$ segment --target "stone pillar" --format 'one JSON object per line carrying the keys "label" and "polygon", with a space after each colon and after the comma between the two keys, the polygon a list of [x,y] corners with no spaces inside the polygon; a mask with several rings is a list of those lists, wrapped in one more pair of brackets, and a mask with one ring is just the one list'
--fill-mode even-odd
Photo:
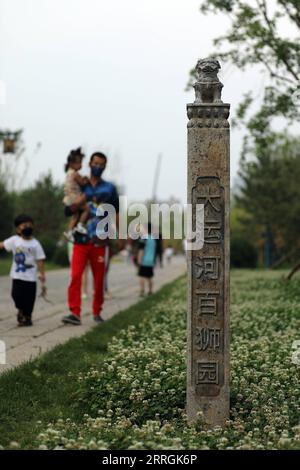
{"label": "stone pillar", "polygon": [[230,190],[230,134],[228,118],[230,105],[221,102],[221,91],[223,86],[217,75],[220,68],[219,61],[212,59],[198,60],[197,67],[197,81],[194,86],[196,97],[194,103],[187,105],[188,123],[188,203],[192,205],[193,229],[195,225],[196,204],[204,204],[204,243],[202,249],[192,249],[188,251],[188,349],[187,402],[187,414],[190,422],[196,421],[198,412],[202,411],[209,428],[218,425],[223,426],[229,415],[229,290],[230,247],[229,220]]}

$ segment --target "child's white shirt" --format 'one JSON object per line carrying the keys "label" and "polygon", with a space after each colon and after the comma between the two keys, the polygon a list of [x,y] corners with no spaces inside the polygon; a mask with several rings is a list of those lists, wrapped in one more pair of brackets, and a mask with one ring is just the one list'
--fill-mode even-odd
{"label": "child's white shirt", "polygon": [[4,248],[9,252],[13,252],[13,262],[10,273],[11,278],[27,281],[35,282],[37,279],[37,265],[36,261],[45,259],[46,257],[43,249],[39,241],[34,238],[28,240],[24,239],[18,235],[16,235],[9,238],[4,241]]}

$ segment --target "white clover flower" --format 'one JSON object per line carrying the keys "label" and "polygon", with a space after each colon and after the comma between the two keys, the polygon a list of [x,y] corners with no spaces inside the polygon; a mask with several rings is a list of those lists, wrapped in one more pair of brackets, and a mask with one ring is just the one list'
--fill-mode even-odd
{"label": "white clover flower", "polygon": [[12,449],[18,449],[20,448],[20,444],[18,442],[14,441],[12,441],[11,443],[10,441],[9,448]]}

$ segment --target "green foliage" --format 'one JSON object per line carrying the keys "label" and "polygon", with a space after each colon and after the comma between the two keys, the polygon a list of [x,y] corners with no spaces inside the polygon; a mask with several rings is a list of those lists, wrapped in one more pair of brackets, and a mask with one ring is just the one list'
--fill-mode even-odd
{"label": "green foliage", "polygon": [[14,194],[9,193],[6,188],[4,182],[0,180],[0,205],[1,209],[0,224],[0,241],[6,238],[12,233],[13,227],[14,200]]}
{"label": "green foliage", "polygon": [[257,260],[258,256],[255,248],[250,242],[243,238],[235,238],[231,237],[230,253],[230,257],[231,267],[236,268],[255,268],[257,265]]}
{"label": "green foliage", "polygon": [[69,262],[67,248],[66,244],[64,242],[64,244],[60,246],[61,245],[56,246],[56,250],[55,250],[53,258],[53,262],[57,264],[58,265],[67,267],[68,265],[69,267]]}
{"label": "green foliage", "polygon": [[255,234],[253,229],[254,223],[252,215],[245,209],[237,205],[235,199],[231,202],[230,219],[230,233],[232,238],[242,238],[249,240],[252,244],[255,240]]}
{"label": "green foliage", "polygon": [[[233,126],[245,126],[247,130],[243,145],[240,167],[241,186],[240,193],[236,198],[236,204],[250,216],[253,233],[250,238],[241,237],[261,247],[266,243],[263,233],[268,235],[273,245],[273,252],[279,256],[288,252],[299,245],[298,238],[300,232],[299,219],[299,211],[300,139],[290,137],[286,130],[280,134],[273,131],[274,118],[280,117],[285,126],[300,120],[300,25],[299,0],[275,0],[271,3],[266,0],[259,0],[252,2],[245,0],[201,0],[201,13],[226,14],[230,22],[229,30],[215,39],[216,52],[211,54],[221,60],[232,64],[240,70],[246,71],[256,64],[267,78],[262,98],[256,89],[252,89],[245,94],[232,121]],[[259,101],[258,110],[252,112],[254,101]],[[195,76],[195,69],[191,73],[189,87]]]}
{"label": "green foliage", "polygon": [[230,240],[230,257],[231,267],[238,268],[253,268],[257,266],[258,256],[258,249],[257,242],[260,237],[257,236],[261,231],[259,231],[251,214],[249,214],[244,208],[237,206],[235,200],[231,202],[230,223],[230,231],[231,235]]}
{"label": "green foliage", "polygon": [[47,247],[51,255],[53,255],[56,244],[59,240],[64,227],[65,221],[62,204],[63,194],[62,186],[54,183],[51,173],[41,177],[34,185],[18,193],[16,208],[16,213],[27,213],[33,217],[35,224],[35,233],[37,238],[41,236],[45,238]]}
{"label": "green foliage", "polygon": [[[272,138],[272,123],[275,117],[284,118],[289,124],[300,119],[300,27],[299,0],[276,0],[271,4],[266,0],[258,0],[254,2],[239,0],[203,0],[201,4],[201,11],[205,14],[212,13],[217,14],[221,12],[227,15],[231,22],[229,30],[223,35],[215,39],[216,51],[210,55],[216,57],[222,61],[231,63],[239,69],[245,71],[254,65],[258,65],[268,78],[262,98],[257,96],[257,90],[247,92],[239,106],[235,116],[232,121],[233,126],[246,126],[248,133],[245,143],[244,151],[251,140],[251,145],[261,144],[263,139]],[[259,110],[249,115],[252,103],[259,100]],[[190,71],[190,78],[187,88],[191,87],[195,80],[195,70]]]}
{"label": "green foliage", "polygon": [[130,326],[111,340],[105,360],[78,374],[74,387],[79,391],[70,402],[86,414],[78,423],[70,419],[60,419],[55,423],[40,423],[39,434],[33,446],[43,449],[260,449],[300,449],[300,406],[299,369],[291,360],[293,341],[297,339],[300,325],[299,306],[300,297],[299,280],[289,285],[282,283],[277,272],[239,271],[232,274],[231,341],[231,416],[224,429],[217,427],[207,432],[202,415],[194,426],[187,424],[184,411],[186,382],[185,373],[186,335],[185,331],[186,307],[186,280],[176,281],[171,295],[161,299],[149,308],[147,318],[135,327]]}
{"label": "green foliage", "polygon": [[38,238],[40,242],[41,243],[46,255],[46,257],[48,260],[52,260],[55,252],[56,251],[57,241],[44,234],[43,234],[38,237]]}
{"label": "green foliage", "polygon": [[[41,242],[46,253],[48,260],[52,259],[66,223],[63,211],[62,198],[63,200],[63,190],[62,186],[54,182],[50,173],[37,180],[32,186],[18,192],[9,191],[4,182],[0,177],[0,205],[1,209],[0,230],[0,241],[10,236],[14,231],[13,221],[16,215],[23,213],[30,215],[34,220],[34,234]],[[62,259],[62,255],[56,255]]]}
{"label": "green foliage", "polygon": [[[258,0],[254,2],[235,0],[226,1],[204,0],[201,6],[202,13],[230,13],[231,28],[225,35],[215,39],[215,44],[219,49],[224,46],[228,50],[217,55],[224,60],[232,62],[240,69],[244,70],[249,66],[256,64],[260,65],[268,74],[271,82],[270,89],[272,93],[270,97],[266,96],[266,102],[270,103],[275,96],[277,103],[274,107],[275,114],[282,115],[286,106],[285,99],[279,99],[287,97],[296,90],[299,85],[300,65],[300,25],[299,4],[298,0],[276,0],[271,7],[266,0]],[[295,113],[299,115],[296,103],[289,100],[287,114],[294,118]],[[288,32],[288,36],[284,38],[282,26],[283,21],[290,24],[290,28],[285,28],[285,33]]]}
{"label": "green foliage", "polygon": [[267,137],[257,141],[255,147],[247,147],[247,154],[253,154],[252,160],[248,160],[244,156],[241,160],[240,170],[241,184],[240,193],[236,197],[236,204],[250,215],[253,227],[260,228],[257,232],[257,240],[263,231],[270,231],[279,251],[287,251],[298,244],[300,229],[300,187],[299,183],[300,173],[300,140],[284,135],[272,133]]}

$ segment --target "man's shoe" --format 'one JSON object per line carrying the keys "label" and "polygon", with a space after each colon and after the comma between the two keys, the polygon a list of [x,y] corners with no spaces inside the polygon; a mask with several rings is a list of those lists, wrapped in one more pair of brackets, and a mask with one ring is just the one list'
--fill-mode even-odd
{"label": "man's shoe", "polygon": [[73,314],[68,314],[70,315],[65,316],[62,318],[62,322],[66,324],[81,325],[81,321],[79,317]]}
{"label": "man's shoe", "polygon": [[99,315],[95,315],[94,317],[94,321],[98,324],[100,324],[104,322],[104,319]]}

